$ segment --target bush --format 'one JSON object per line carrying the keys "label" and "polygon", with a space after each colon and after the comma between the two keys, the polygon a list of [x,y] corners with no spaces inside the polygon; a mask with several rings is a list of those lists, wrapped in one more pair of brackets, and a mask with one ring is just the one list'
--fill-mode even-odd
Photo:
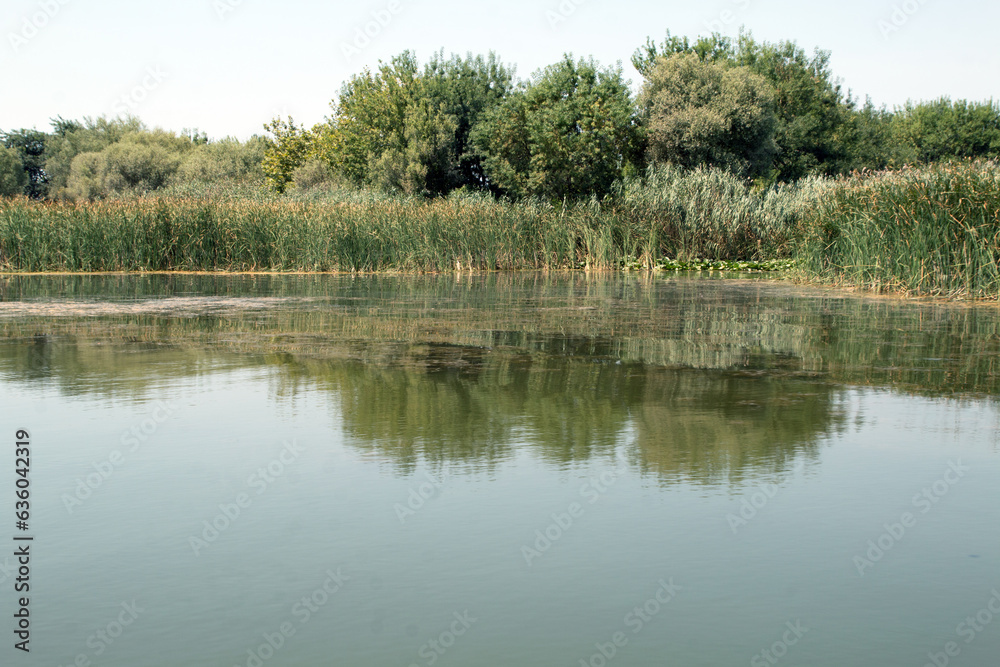
{"label": "bush", "polygon": [[175,183],[230,183],[263,184],[265,177],[262,164],[267,148],[267,141],[261,137],[253,137],[245,142],[228,137],[219,141],[197,145],[186,155],[177,172],[175,179]]}
{"label": "bush", "polygon": [[160,130],[152,132],[133,133],[97,152],[82,153],[76,156],[71,163],[69,176],[64,194],[74,199],[94,199],[125,192],[143,193],[156,190],[171,182],[182,161],[184,154],[191,151],[193,144],[189,138],[182,137]]}
{"label": "bush", "polygon": [[22,160],[15,150],[0,146],[0,196],[10,196],[22,194],[28,183],[28,176],[23,167]]}
{"label": "bush", "polygon": [[314,189],[326,187],[330,187],[334,181],[334,176],[332,170],[325,161],[318,159],[313,159],[308,161],[293,171],[293,183],[296,188],[301,189]]}

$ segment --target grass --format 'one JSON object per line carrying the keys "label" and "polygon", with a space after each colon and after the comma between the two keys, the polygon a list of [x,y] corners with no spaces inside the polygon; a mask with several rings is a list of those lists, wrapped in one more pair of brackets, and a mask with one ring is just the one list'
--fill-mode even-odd
{"label": "grass", "polygon": [[71,204],[8,200],[0,202],[0,269],[8,271],[150,271],[154,270],[405,271],[492,270],[571,268],[618,269],[637,264],[652,270],[667,258],[726,260],[767,260],[788,253],[797,193],[793,191],[758,193],[731,176],[709,171],[684,172],[669,169],[652,170],[643,178],[624,184],[612,199],[564,205],[538,201],[513,202],[468,194],[430,200],[358,192],[278,198],[270,195],[173,194]]}
{"label": "grass", "polygon": [[761,190],[722,172],[661,167],[621,184],[607,200],[562,204],[531,200],[514,202],[458,192],[447,198],[427,199],[355,191],[303,192],[281,197],[250,190],[185,190],[77,204],[0,199],[0,270],[11,272],[182,271],[255,271],[432,272],[478,270],[579,269],[698,271],[783,271],[793,268],[806,279],[882,292],[987,299],[1000,299],[1000,167],[992,161],[969,161],[833,179],[813,179]]}
{"label": "grass", "polygon": [[1000,169],[993,161],[969,161],[906,169],[897,172],[859,175],[833,183],[825,196],[803,215],[803,240],[796,255],[804,271],[814,278],[873,291],[918,295],[997,299],[1000,295]]}

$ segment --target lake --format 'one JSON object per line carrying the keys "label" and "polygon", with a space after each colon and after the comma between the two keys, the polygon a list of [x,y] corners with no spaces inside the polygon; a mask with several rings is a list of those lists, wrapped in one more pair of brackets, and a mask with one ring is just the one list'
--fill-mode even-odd
{"label": "lake", "polygon": [[[6,664],[127,667],[416,666],[880,665],[994,665],[1000,650],[1000,462],[997,398],[1000,393],[1000,312],[994,307],[867,298],[762,279],[638,274],[518,274],[406,276],[255,275],[9,276],[0,279],[0,420],[7,539],[30,535],[30,655],[14,650],[16,556],[0,557]],[[30,434],[30,525],[15,529],[15,444],[19,428]]]}

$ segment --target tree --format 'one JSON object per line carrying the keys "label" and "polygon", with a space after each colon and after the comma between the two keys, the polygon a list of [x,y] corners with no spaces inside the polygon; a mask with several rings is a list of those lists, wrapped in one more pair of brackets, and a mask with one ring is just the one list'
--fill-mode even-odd
{"label": "tree", "polygon": [[892,133],[896,146],[896,160],[901,163],[929,162],[950,158],[995,157],[1000,156],[1000,105],[992,101],[978,103],[944,98],[919,104],[908,103],[893,114]]}
{"label": "tree", "polygon": [[[336,172],[358,185],[371,184],[384,179],[386,173],[385,154],[394,153],[397,157],[405,152],[405,129],[407,108],[415,97],[414,85],[418,72],[417,59],[409,52],[404,52],[387,63],[381,63],[378,71],[374,74],[367,69],[344,84],[334,109],[334,115],[327,124],[316,128],[317,155],[326,160]],[[374,173],[377,167],[380,175],[377,179]]]}
{"label": "tree", "polygon": [[73,158],[65,194],[72,198],[99,198],[113,193],[130,192],[142,193],[159,189],[171,182],[185,155],[193,146],[190,137],[179,137],[170,132],[156,130],[149,132],[131,133],[100,151],[83,152]]}
{"label": "tree", "polygon": [[325,162],[336,177],[356,185],[417,194],[438,195],[463,186],[486,187],[480,155],[472,149],[470,136],[485,112],[506,97],[512,86],[512,71],[500,63],[496,55],[445,58],[443,52],[436,54],[422,71],[413,53],[405,51],[373,71],[366,69],[343,85],[337,98],[331,104],[333,115],[310,130],[277,120],[266,126],[273,137],[264,166],[273,187],[280,191],[292,181],[295,170],[316,159]]}
{"label": "tree", "polygon": [[892,125],[893,115],[882,107],[877,109],[869,98],[863,107],[849,111],[844,122],[839,126],[836,138],[838,145],[836,151],[838,158],[833,170],[836,173],[848,173],[853,171],[866,169],[881,170],[900,163],[896,162],[895,144],[892,135]]}
{"label": "tree", "polygon": [[774,86],[777,122],[775,137],[779,150],[776,160],[778,180],[789,181],[816,174],[832,174],[842,154],[838,150],[837,134],[847,117],[850,107],[846,105],[840,86],[833,79],[829,66],[830,52],[817,50],[811,58],[794,42],[786,41],[775,44],[757,42],[748,34],[740,34],[735,64],[747,67],[766,78]]}
{"label": "tree", "polygon": [[647,124],[648,154],[652,162],[668,162],[689,168],[704,165],[720,166],[740,176],[757,177],[765,175],[770,171],[776,148],[774,141],[775,120],[773,91],[765,79],[746,68],[702,59],[693,53],[659,57],[651,67],[645,68],[646,80],[639,99]]}
{"label": "tree", "polygon": [[468,55],[463,59],[454,54],[446,60],[442,51],[434,56],[426,66],[422,78],[422,93],[446,115],[452,118],[455,125],[452,151],[456,162],[449,167],[446,183],[432,184],[431,189],[443,191],[465,186],[478,189],[488,187],[481,156],[473,148],[470,136],[487,111],[500,104],[513,90],[513,69],[504,65],[492,51],[485,57]]}
{"label": "tree", "polygon": [[269,145],[266,139],[256,135],[244,142],[232,137],[206,143],[198,143],[187,154],[177,173],[179,181],[209,183],[220,182],[262,184],[265,178],[262,166]]}
{"label": "tree", "polygon": [[622,79],[621,67],[602,69],[591,59],[574,60],[567,54],[563,60],[536,73],[531,82],[489,113],[473,134],[487,174],[493,185],[513,195],[535,195],[553,199],[573,198],[594,195],[602,198],[638,156],[640,143],[637,119],[627,83]]}
{"label": "tree", "polygon": [[20,155],[15,150],[0,146],[0,196],[10,196],[23,194],[28,183],[28,175],[24,169]]}
{"label": "tree", "polygon": [[417,97],[407,104],[404,119],[402,136],[397,136],[396,141],[369,165],[369,179],[375,186],[388,191],[398,190],[409,194],[438,194],[448,192],[458,179],[457,168],[458,160],[455,148],[455,137],[457,122],[453,116],[445,113],[429,99]]}
{"label": "tree", "polygon": [[128,116],[123,118],[109,119],[105,117],[95,118],[85,117],[82,122],[65,120],[59,117],[52,120],[53,134],[48,137],[45,155],[44,168],[48,181],[48,197],[54,199],[79,196],[69,192],[68,186],[73,161],[79,155],[85,153],[99,153],[109,146],[122,140],[125,136],[149,131],[137,117]]}
{"label": "tree", "polygon": [[4,147],[15,151],[20,160],[27,179],[23,189],[23,194],[36,199],[44,197],[48,190],[48,177],[44,167],[45,163],[46,145],[48,138],[46,133],[32,129],[20,129],[0,134]]}
{"label": "tree", "polygon": [[790,181],[812,174],[832,174],[845,159],[837,136],[852,110],[850,101],[845,99],[839,84],[833,78],[829,66],[830,52],[816,50],[811,58],[792,40],[774,44],[755,41],[749,33],[741,32],[736,42],[716,33],[693,43],[668,34],[661,46],[649,41],[633,55],[633,63],[642,72],[652,67],[658,56],[691,52],[702,60],[725,63],[731,66],[743,66],[764,77],[775,89],[775,140],[778,150],[775,160],[777,180]]}
{"label": "tree", "polygon": [[731,40],[719,33],[713,33],[706,37],[701,37],[692,43],[687,37],[672,36],[668,30],[664,40],[659,46],[651,38],[647,38],[646,44],[635,51],[632,57],[633,66],[646,78],[660,58],[684,54],[694,54],[701,60],[732,62],[736,56]]}
{"label": "tree", "polygon": [[277,117],[264,127],[274,138],[268,138],[262,164],[268,187],[281,194],[293,180],[295,170],[316,154],[316,134],[304,127],[297,127],[289,116],[286,122]]}

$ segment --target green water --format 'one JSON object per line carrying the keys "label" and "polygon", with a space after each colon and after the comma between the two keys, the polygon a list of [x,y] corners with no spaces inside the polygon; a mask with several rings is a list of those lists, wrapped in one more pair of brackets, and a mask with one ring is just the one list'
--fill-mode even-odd
{"label": "green water", "polygon": [[996,396],[1000,393],[1000,315],[996,309],[863,299],[761,280],[525,274],[521,275],[397,277],[303,276],[0,277],[0,485],[1,538],[14,545],[14,432],[26,428],[31,434],[31,653],[14,650],[14,557],[0,558],[4,664],[220,667],[288,666],[871,665],[995,665],[1000,646],[1000,455]]}

